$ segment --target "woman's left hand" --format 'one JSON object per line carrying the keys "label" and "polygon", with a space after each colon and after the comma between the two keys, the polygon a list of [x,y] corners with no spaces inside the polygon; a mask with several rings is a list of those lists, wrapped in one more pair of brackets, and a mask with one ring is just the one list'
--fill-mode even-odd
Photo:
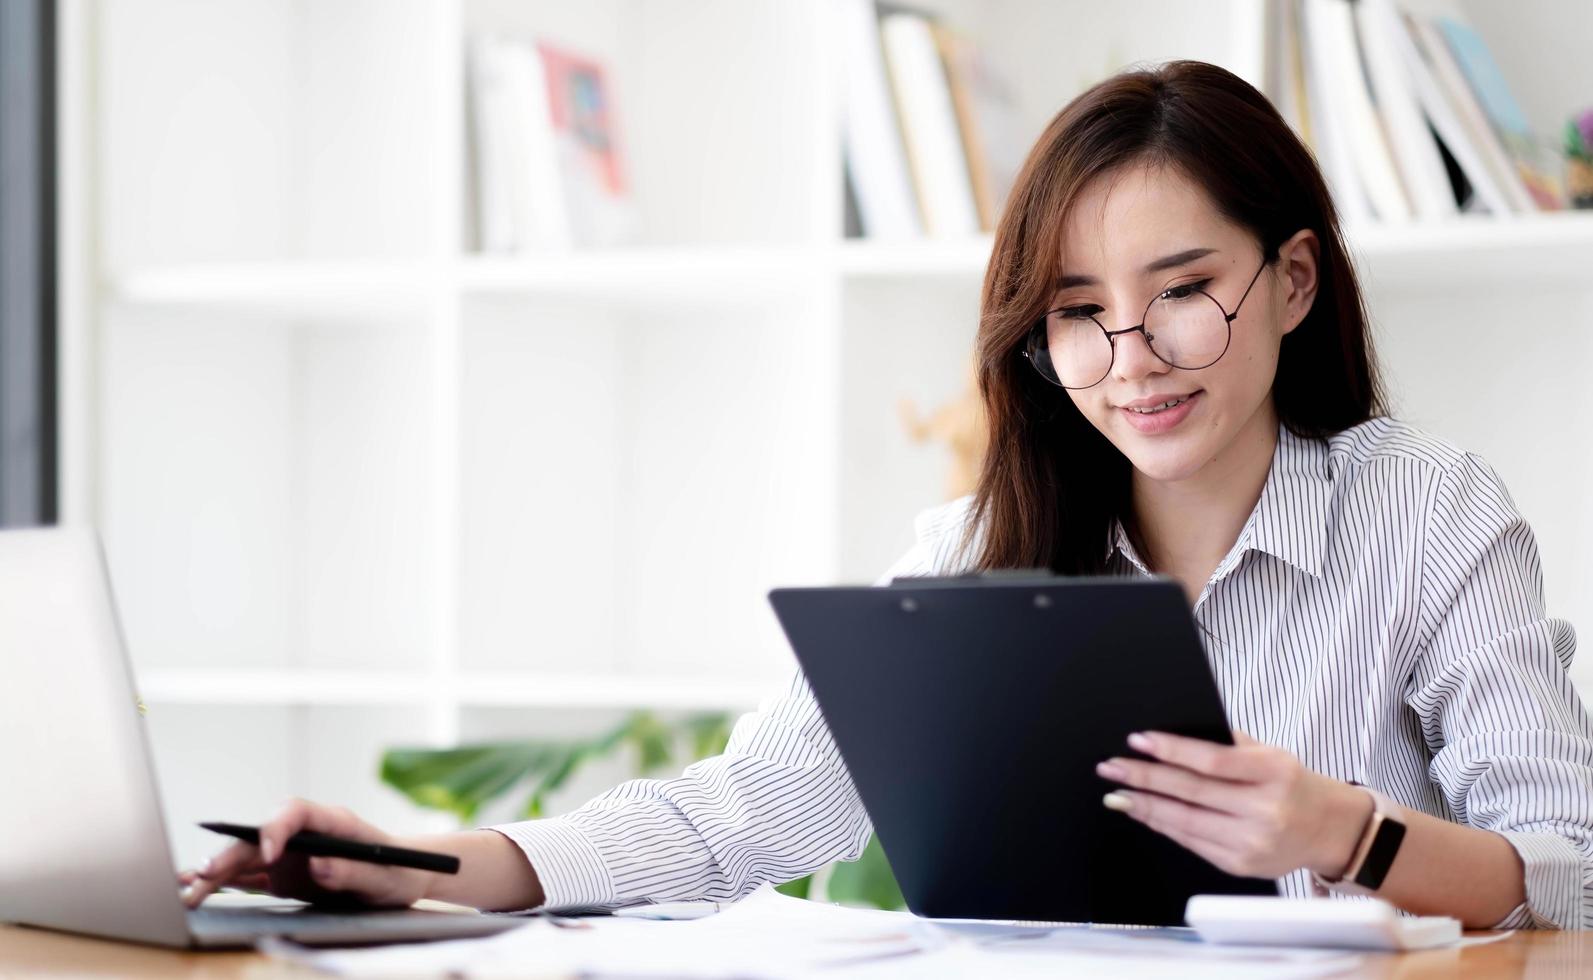
{"label": "woman's left hand", "polygon": [[1130,734],[1129,745],[1157,761],[1115,757],[1097,765],[1098,775],[1129,788],[1108,793],[1103,802],[1170,838],[1230,874],[1253,877],[1279,877],[1303,867],[1333,879],[1344,873],[1372,809],[1371,795],[1359,788],[1312,771],[1286,750],[1261,743],[1236,730],[1232,746],[1160,732]]}

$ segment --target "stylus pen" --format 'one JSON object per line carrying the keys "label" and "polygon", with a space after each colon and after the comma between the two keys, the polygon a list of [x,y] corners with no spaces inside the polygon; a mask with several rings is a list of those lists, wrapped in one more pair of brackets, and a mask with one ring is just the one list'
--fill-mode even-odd
{"label": "stylus pen", "polygon": [[[337,857],[384,865],[408,867],[448,874],[457,874],[461,859],[451,855],[359,841],[311,831],[298,831],[286,841],[285,849],[311,856]],[[220,822],[200,822],[200,827],[258,845],[260,832],[257,827]]]}

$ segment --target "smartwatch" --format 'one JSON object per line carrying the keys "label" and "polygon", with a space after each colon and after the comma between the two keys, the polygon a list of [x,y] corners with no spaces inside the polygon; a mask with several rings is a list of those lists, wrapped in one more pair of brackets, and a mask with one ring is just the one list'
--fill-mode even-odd
{"label": "smartwatch", "polygon": [[1313,870],[1312,877],[1317,885],[1336,891],[1368,895],[1380,888],[1398,852],[1406,831],[1405,823],[1398,817],[1398,805],[1376,790],[1358,783],[1352,783],[1369,792],[1373,800],[1374,807],[1347,868],[1341,878],[1327,879]]}

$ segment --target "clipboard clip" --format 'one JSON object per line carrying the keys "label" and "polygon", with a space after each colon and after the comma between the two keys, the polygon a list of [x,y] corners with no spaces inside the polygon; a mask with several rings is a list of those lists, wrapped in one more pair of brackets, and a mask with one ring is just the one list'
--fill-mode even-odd
{"label": "clipboard clip", "polygon": [[1061,578],[1052,569],[1041,567],[1027,568],[996,569],[945,576],[894,576],[888,585],[892,588],[901,587],[915,587],[1014,580],[1051,579]]}

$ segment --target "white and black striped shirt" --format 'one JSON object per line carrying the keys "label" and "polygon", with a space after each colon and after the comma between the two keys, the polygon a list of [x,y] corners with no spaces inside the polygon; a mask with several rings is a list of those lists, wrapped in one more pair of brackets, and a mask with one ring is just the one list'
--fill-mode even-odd
{"label": "white and black striped shirt", "polygon": [[[1569,622],[1545,616],[1536,541],[1494,471],[1479,458],[1399,422],[1378,418],[1322,441],[1301,439],[1281,428],[1274,459],[1257,506],[1193,607],[1232,726],[1292,752],[1318,773],[1374,786],[1407,807],[1503,834],[1525,863],[1527,900],[1498,925],[1593,928],[1593,725],[1567,674],[1576,639]],[[521,846],[539,874],[550,908],[608,907],[645,901],[741,897],[763,882],[787,880],[863,851],[872,826],[804,679],[798,674],[787,692],[738,720],[725,754],[693,764],[679,778],[630,780],[563,817],[494,826]],[[919,513],[914,547],[882,576],[955,573],[965,566],[956,548],[971,497]],[[1148,574],[1120,527],[1108,556],[1117,572]],[[1313,894],[1309,873],[1301,869],[1278,880],[1284,895]]]}

